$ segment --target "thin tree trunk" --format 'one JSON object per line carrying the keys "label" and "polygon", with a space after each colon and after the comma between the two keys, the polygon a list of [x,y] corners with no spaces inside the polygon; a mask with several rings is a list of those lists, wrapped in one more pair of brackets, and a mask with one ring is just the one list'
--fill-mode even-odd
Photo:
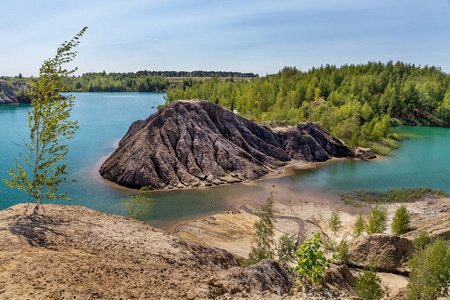
{"label": "thin tree trunk", "polygon": [[37,200],[36,206],[35,206],[34,210],[34,214],[37,215],[38,213],[39,208],[41,205],[41,191],[39,187],[38,192],[38,196],[36,200]]}
{"label": "thin tree trunk", "polygon": [[37,199],[37,201],[36,205],[34,209],[34,214],[37,215],[38,213],[39,208],[41,204],[40,203],[40,199]]}

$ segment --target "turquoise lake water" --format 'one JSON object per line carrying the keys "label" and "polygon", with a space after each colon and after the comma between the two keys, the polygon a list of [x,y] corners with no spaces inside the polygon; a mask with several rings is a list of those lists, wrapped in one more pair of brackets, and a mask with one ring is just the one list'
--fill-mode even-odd
{"label": "turquoise lake water", "polygon": [[[237,198],[244,194],[257,195],[261,188],[274,185],[290,190],[300,195],[306,191],[331,192],[347,191],[353,189],[387,189],[393,187],[405,187],[426,186],[450,192],[450,161],[449,157],[450,143],[450,128],[398,127],[395,131],[410,138],[401,143],[401,148],[392,156],[371,161],[341,160],[321,165],[314,169],[296,171],[294,175],[266,180],[251,184],[237,184],[204,189],[197,189],[156,192],[152,195],[157,204],[150,222],[159,225],[178,220],[182,220],[227,209],[226,199]],[[63,191],[68,191],[73,201],[52,202],[61,204],[82,205],[107,213],[124,214],[124,208],[120,206],[121,200],[127,196],[127,190],[111,186],[101,180],[95,167],[101,158],[111,153],[114,149],[114,143],[124,135],[133,121],[146,118],[155,111],[158,105],[164,103],[163,94],[153,93],[73,93],[76,98],[72,116],[79,121],[80,128],[74,139],[70,141],[70,151],[68,157],[72,178],[78,181],[63,187]],[[21,137],[28,138],[27,113],[30,105],[1,105],[0,110],[0,139],[2,152],[0,162],[0,179],[8,177],[7,170],[13,165],[14,157],[22,150],[14,143],[21,143]],[[26,202],[30,199],[21,191],[9,188],[0,181],[0,209],[4,209],[17,203]]]}

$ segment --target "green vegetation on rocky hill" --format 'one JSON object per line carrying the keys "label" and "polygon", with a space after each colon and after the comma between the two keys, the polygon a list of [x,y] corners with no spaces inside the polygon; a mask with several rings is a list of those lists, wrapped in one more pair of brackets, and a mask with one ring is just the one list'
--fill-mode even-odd
{"label": "green vegetation on rocky hill", "polygon": [[396,136],[390,132],[390,125],[402,124],[413,125],[448,126],[450,122],[450,76],[435,67],[423,67],[397,62],[380,63],[370,62],[364,65],[347,65],[340,67],[326,65],[303,72],[294,68],[286,67],[278,73],[246,81],[220,80],[216,78],[203,81],[185,79],[174,88],[169,88],[167,92],[167,102],[171,104],[174,100],[198,98],[212,101],[260,122],[269,121],[279,125],[289,125],[305,121],[319,122],[329,130],[331,134],[347,141],[350,145],[370,147],[377,153],[389,154],[390,150],[397,147]]}

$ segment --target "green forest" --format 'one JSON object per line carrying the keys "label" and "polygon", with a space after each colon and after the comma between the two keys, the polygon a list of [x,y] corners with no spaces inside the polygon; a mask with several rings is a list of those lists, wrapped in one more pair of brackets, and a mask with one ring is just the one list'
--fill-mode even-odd
{"label": "green forest", "polygon": [[303,72],[295,68],[286,67],[276,74],[253,78],[249,81],[220,80],[216,77],[201,81],[188,78],[167,90],[166,102],[171,104],[174,100],[198,98],[212,101],[255,121],[273,126],[290,125],[306,121],[319,122],[334,136],[344,140],[351,146],[371,147],[376,153],[387,155],[398,146],[398,137],[391,133],[390,126],[402,125],[450,126],[450,76],[435,67],[424,67],[399,62],[391,63],[372,62],[362,65],[346,65],[339,67],[328,65]]}
{"label": "green forest", "polygon": [[139,72],[135,73],[109,73],[103,72],[101,73],[86,73],[79,77],[69,78],[66,84],[68,91],[73,92],[160,92],[164,91],[168,88],[170,83],[168,79],[160,76],[154,76]]}
{"label": "green forest", "polygon": [[69,78],[66,83],[68,91],[73,92],[164,92],[169,86],[180,78],[199,77],[210,77],[215,76],[223,78],[252,78],[257,76],[252,73],[229,72],[217,71],[194,71],[190,72],[184,71],[149,71],[145,70],[143,71],[124,73],[107,73],[104,71],[100,73],[86,73],[78,77]]}

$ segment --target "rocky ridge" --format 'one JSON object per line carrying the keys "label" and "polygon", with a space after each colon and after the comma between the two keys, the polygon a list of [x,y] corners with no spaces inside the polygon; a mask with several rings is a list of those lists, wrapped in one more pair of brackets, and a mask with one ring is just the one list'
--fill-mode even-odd
{"label": "rocky ridge", "polygon": [[117,149],[101,166],[100,173],[104,178],[124,186],[135,188],[147,186],[157,189],[207,186],[254,180],[269,174],[278,174],[281,167],[300,161],[305,162],[318,162],[325,161],[333,157],[353,157],[353,153],[340,141],[331,137],[323,127],[316,123],[301,123],[294,126],[273,131],[243,118],[224,108],[211,102],[196,99],[187,101],[177,101],[163,108],[146,119],[134,122],[121,140]]}
{"label": "rocky ridge", "polygon": [[30,87],[29,84],[17,82],[18,81],[13,81],[10,86],[4,81],[0,80],[0,105],[5,104],[11,104],[30,103],[30,100],[28,98],[24,97],[17,96],[16,94],[21,88],[25,88],[27,89]]}

